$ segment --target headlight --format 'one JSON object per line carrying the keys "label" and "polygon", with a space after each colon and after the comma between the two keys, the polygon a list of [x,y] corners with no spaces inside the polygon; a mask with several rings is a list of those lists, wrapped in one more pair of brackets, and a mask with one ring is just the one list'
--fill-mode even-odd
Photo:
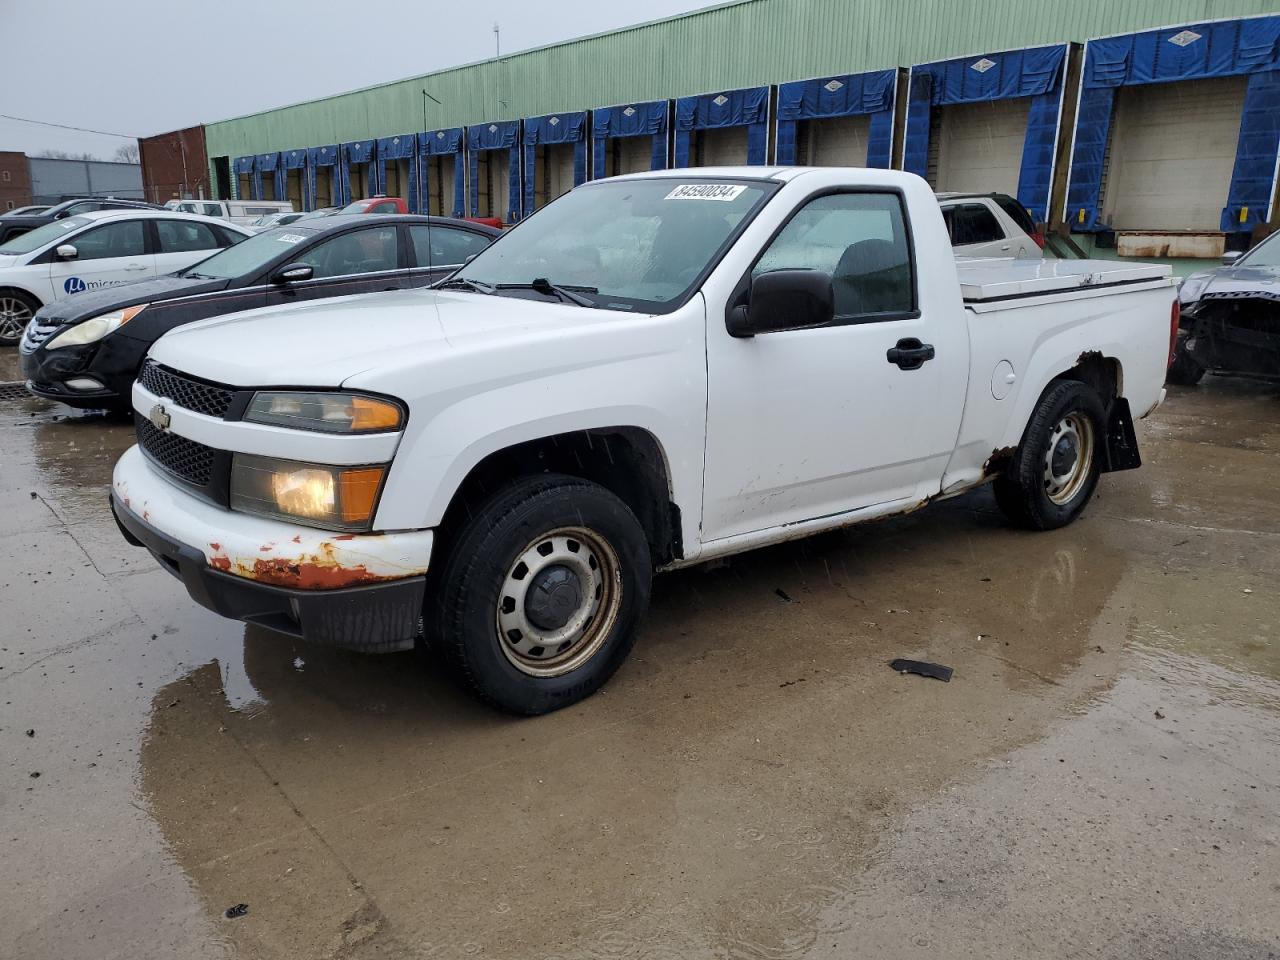
{"label": "headlight", "polygon": [[89,344],[102,339],[135,317],[150,304],[142,304],[104,314],[79,323],[54,338],[44,348],[50,350],[68,346]]}
{"label": "headlight", "polygon": [[254,396],[243,418],[247,421],[306,430],[334,433],[359,433],[388,432],[400,429],[404,421],[404,409],[393,401],[349,393],[293,392],[258,392]]}
{"label": "headlight", "polygon": [[361,531],[370,529],[387,465],[351,467],[312,464],[261,456],[236,453],[233,459],[230,487],[230,505],[232,509],[328,529]]}
{"label": "headlight", "polygon": [[1212,278],[1211,274],[1192,274],[1181,281],[1178,288],[1178,295],[1181,305],[1185,307],[1197,301]]}

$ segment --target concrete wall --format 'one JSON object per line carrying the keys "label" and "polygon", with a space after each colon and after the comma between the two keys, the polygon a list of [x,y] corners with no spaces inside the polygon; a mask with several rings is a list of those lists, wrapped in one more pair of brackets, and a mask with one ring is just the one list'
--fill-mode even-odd
{"label": "concrete wall", "polygon": [[95,196],[108,196],[125,199],[144,199],[141,164],[38,158],[30,158],[29,163],[32,195],[36,203],[56,203],[64,197]]}

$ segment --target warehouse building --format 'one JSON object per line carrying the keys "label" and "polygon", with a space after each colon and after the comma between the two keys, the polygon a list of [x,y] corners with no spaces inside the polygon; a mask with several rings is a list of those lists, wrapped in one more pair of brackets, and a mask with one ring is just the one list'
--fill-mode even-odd
{"label": "warehouse building", "polygon": [[646,169],[736,163],[852,164],[905,169],[925,177],[938,190],[1011,192],[1053,230],[1102,255],[1209,255],[1274,226],[1276,160],[1280,137],[1280,4],[1275,0],[1172,0],[1107,3],[1084,0],[740,0],[681,16],[205,126],[211,181],[217,190],[257,197],[289,197],[309,209],[384,192],[405,196],[412,210],[518,220],[587,179]]}

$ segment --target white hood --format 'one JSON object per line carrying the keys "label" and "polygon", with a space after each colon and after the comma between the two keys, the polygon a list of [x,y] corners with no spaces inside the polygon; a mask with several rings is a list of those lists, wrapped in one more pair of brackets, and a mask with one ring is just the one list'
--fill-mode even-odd
{"label": "white hood", "polygon": [[160,338],[148,354],[167,366],[205,379],[236,386],[288,385],[335,388],[361,372],[393,368],[501,339],[515,342],[557,336],[570,329],[593,326],[633,315],[550,302],[450,291],[414,290],[368,294],[243,312],[182,327]]}

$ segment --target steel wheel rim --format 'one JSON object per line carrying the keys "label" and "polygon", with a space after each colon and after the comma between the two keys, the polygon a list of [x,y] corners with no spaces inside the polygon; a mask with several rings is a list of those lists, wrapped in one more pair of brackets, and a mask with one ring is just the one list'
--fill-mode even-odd
{"label": "steel wheel rim", "polygon": [[[616,552],[602,537],[585,528],[563,527],[538,536],[516,555],[504,578],[496,601],[495,624],[498,644],[509,662],[524,674],[540,678],[559,677],[580,667],[599,651],[617,619],[622,597],[620,566]],[[548,620],[564,616],[563,624]]]}
{"label": "steel wheel rim", "polygon": [[1091,418],[1077,411],[1064,416],[1053,428],[1045,456],[1043,473],[1045,492],[1051,502],[1060,506],[1070,503],[1082,490],[1091,474],[1094,455],[1094,428]]}
{"label": "steel wheel rim", "polygon": [[0,338],[9,339],[19,339],[23,333],[32,316],[32,312],[29,306],[16,298],[8,297],[0,297]]}

